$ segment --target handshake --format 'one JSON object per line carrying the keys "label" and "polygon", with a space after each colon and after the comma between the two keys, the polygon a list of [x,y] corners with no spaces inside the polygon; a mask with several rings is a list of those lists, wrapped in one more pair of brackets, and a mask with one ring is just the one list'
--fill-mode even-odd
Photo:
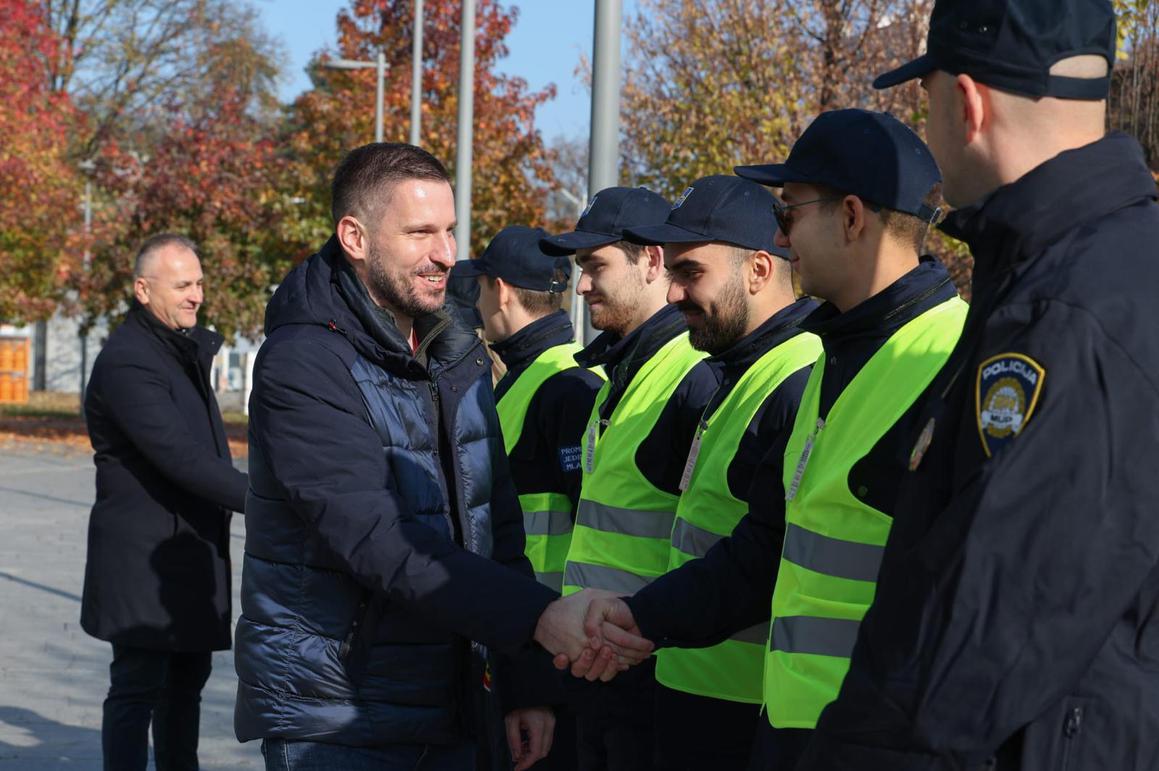
{"label": "handshake", "polygon": [[642,636],[629,607],[617,593],[591,589],[586,589],[575,594],[555,600],[543,612],[535,629],[534,640],[554,655],[556,669],[569,669],[574,676],[607,682],[626,669],[647,659],[656,646]]}

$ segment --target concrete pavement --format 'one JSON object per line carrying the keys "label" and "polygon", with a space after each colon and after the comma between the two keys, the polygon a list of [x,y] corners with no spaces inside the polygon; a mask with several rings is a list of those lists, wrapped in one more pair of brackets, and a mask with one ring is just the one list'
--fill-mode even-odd
{"label": "concrete pavement", "polygon": [[[0,447],[0,770],[45,771],[60,769],[100,769],[101,705],[108,686],[109,644],[88,637],[79,626],[88,516],[94,495],[94,474],[91,455],[59,445],[22,443]],[[214,655],[213,674],[203,694],[200,757],[204,769],[260,769],[264,767],[257,743],[239,744],[233,736],[232,717],[236,683],[231,651]],[[235,516],[232,530],[234,567],[234,613],[238,608],[237,592],[244,535],[244,517]]]}

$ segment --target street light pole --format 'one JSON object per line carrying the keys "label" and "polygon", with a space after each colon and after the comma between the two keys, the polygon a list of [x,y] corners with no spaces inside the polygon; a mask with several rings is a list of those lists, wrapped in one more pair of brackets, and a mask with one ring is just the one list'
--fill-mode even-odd
{"label": "street light pole", "polygon": [[[571,309],[570,316],[574,332],[578,339],[582,339],[585,321],[586,304],[574,291],[570,297]],[[575,207],[577,220],[581,217],[586,206],[585,201],[565,188],[561,187],[556,190]],[[578,266],[574,266],[574,255],[572,255],[573,267],[573,275],[578,285]]]}
{"label": "street light pole", "polygon": [[474,49],[475,37],[475,0],[462,0],[460,69],[456,166],[456,223],[455,234],[457,245],[456,261],[469,259],[471,226],[470,219],[471,211],[473,146],[473,102],[475,55]]}
{"label": "street light pole", "polygon": [[[593,194],[618,183],[619,169],[619,121],[621,76],[620,31],[622,16],[622,0],[596,0],[594,27],[590,141],[588,191]],[[584,342],[591,342],[597,331],[591,326],[590,317],[585,304]]]}
{"label": "street light pole", "polygon": [[[83,218],[85,242],[82,263],[83,274],[87,277],[91,264],[91,254],[89,244],[92,222],[92,186],[91,173],[95,167],[95,163],[90,159],[85,159],[77,165],[86,174],[83,207]],[[79,326],[78,331],[80,350],[79,392],[82,413],[87,383],[87,346],[89,329],[87,323],[82,320]]]}
{"label": "street light pole", "polygon": [[372,68],[376,70],[377,78],[376,91],[375,142],[382,142],[384,137],[384,85],[386,69],[386,62],[384,53],[380,51],[375,61],[340,59],[327,60],[320,65],[326,68],[338,70],[352,70]]}
{"label": "street light pole", "polygon": [[419,146],[421,141],[421,110],[422,88],[423,58],[423,29],[424,17],[423,0],[414,0],[414,26],[412,38],[412,83],[410,113],[410,132],[409,143],[415,146]]}

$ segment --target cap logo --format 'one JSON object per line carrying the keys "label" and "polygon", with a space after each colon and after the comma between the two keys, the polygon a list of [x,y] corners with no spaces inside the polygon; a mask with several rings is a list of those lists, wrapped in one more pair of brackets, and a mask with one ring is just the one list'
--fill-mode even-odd
{"label": "cap logo", "polygon": [[582,217],[586,216],[592,209],[596,202],[598,198],[598,193],[592,197],[587,205],[580,215]]}
{"label": "cap logo", "polygon": [[684,203],[694,190],[692,186],[686,188],[676,200],[672,207],[673,210],[677,209]]}

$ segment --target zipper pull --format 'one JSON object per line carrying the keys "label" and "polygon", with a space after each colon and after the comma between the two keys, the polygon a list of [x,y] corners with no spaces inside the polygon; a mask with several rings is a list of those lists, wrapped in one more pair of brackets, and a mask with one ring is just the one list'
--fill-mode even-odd
{"label": "zipper pull", "polygon": [[824,418],[818,418],[815,430],[806,439],[789,487],[785,497],[786,502],[792,501],[796,496],[817,438],[819,434],[826,424]]}

